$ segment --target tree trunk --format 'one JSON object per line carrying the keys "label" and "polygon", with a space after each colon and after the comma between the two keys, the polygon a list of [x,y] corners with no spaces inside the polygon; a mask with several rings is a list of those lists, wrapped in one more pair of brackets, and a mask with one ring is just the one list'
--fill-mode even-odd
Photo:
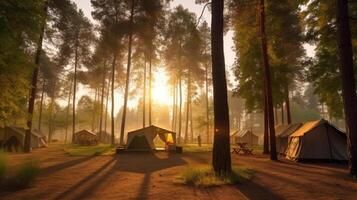
{"label": "tree trunk", "polygon": [[[106,84],[105,79],[106,81],[106,76],[105,69],[103,73],[102,85],[100,106],[101,106],[100,116],[99,129],[99,141],[102,141],[102,132],[103,120],[104,104],[105,88]],[[106,67],[105,68],[106,70]]]}
{"label": "tree trunk", "polygon": [[267,94],[266,96],[265,83],[265,78],[264,81],[264,93],[263,91],[264,97],[264,139],[263,150],[263,154],[269,154],[269,124],[268,113],[267,109],[268,109],[266,98]]}
{"label": "tree trunk", "polygon": [[114,113],[114,103],[115,105],[114,93],[115,75],[115,68],[117,56],[116,53],[114,53],[113,58],[112,69],[111,92],[111,98],[112,102],[111,111],[111,145],[114,146],[115,144],[114,126],[115,125],[114,122],[115,121],[114,118],[115,118]]}
{"label": "tree trunk", "polygon": [[275,135],[274,119],[273,102],[272,95],[271,82],[271,78],[269,62],[268,54],[267,49],[267,40],[265,30],[265,11],[264,0],[260,0],[260,20],[261,42],[261,48],[263,59],[264,72],[266,96],[267,111],[268,117],[269,130],[270,142],[270,156],[271,160],[277,160],[276,148]]}
{"label": "tree trunk", "polygon": [[46,142],[51,143],[52,138],[53,126],[53,115],[54,115],[53,111],[55,103],[56,95],[55,93],[56,89],[57,82],[58,81],[54,80],[55,81],[52,89],[51,99],[50,108],[49,117],[49,121],[48,126],[49,124],[48,137],[48,141]]}
{"label": "tree trunk", "polygon": [[212,69],[213,87],[214,109],[214,137],[212,161],[214,172],[219,176],[225,176],[231,173],[230,137],[229,136],[230,129],[229,126],[229,112],[227,96],[227,88],[225,68],[224,52],[223,29],[224,22],[223,18],[224,2],[223,0],[212,0],[211,44],[212,46]]}
{"label": "tree trunk", "polygon": [[93,134],[95,131],[96,117],[97,111],[96,113],[97,109],[97,99],[99,95],[98,88],[95,88],[95,97],[93,102],[93,106],[92,121],[92,130]]}
{"label": "tree trunk", "polygon": [[173,98],[172,107],[173,105],[172,110],[172,131],[175,132],[175,118],[176,114],[175,116],[176,110],[175,112],[176,106],[175,102],[176,104],[176,79],[174,79],[173,88]]}
{"label": "tree trunk", "polygon": [[32,123],[33,117],[34,105],[36,97],[37,89],[37,85],[39,69],[40,57],[41,57],[43,38],[46,24],[47,12],[47,2],[46,0],[44,7],[44,16],[42,24],[41,31],[38,42],[37,47],[35,61],[35,66],[34,70],[32,74],[32,79],[31,83],[29,100],[28,105],[28,106],[27,127],[24,142],[24,152],[30,152],[31,150],[31,137]]}
{"label": "tree trunk", "polygon": [[190,99],[190,105],[189,103],[190,107],[190,134],[191,132],[190,138],[190,142],[193,143],[194,143],[194,138],[193,123],[193,119],[192,115],[193,117],[192,103]]}
{"label": "tree trunk", "polygon": [[44,90],[45,84],[45,80],[43,80],[42,89],[40,102],[39,115],[38,127],[38,131],[41,133],[42,117],[43,108],[44,94],[45,88]]}
{"label": "tree trunk", "polygon": [[287,117],[287,123],[290,124],[292,123],[291,116],[290,105],[289,94],[289,90],[287,85],[285,88],[285,102]]}
{"label": "tree trunk", "polygon": [[107,123],[108,109],[108,105],[110,90],[110,81],[111,83],[110,78],[108,75],[108,83],[106,93],[106,98],[105,113],[105,117],[104,130],[105,134],[107,130]]}
{"label": "tree trunk", "polygon": [[185,124],[186,126],[184,138],[184,142],[186,145],[188,141],[188,137],[189,115],[190,109],[189,111],[190,103],[190,80],[191,82],[190,75],[190,70],[188,70],[187,83],[187,89],[186,106],[186,124]]}
{"label": "tree trunk", "polygon": [[209,99],[208,94],[209,90],[208,75],[208,65],[206,65],[205,68],[205,90],[206,106],[206,134],[207,144],[210,144],[211,143],[209,131],[210,126],[208,125],[210,125],[209,112]]}
{"label": "tree trunk", "polygon": [[178,135],[178,142],[180,145],[181,141],[181,133],[182,117],[182,82],[181,73],[180,71],[179,78],[179,120]]}
{"label": "tree trunk", "polygon": [[121,123],[120,140],[120,145],[124,145],[124,134],[126,122],[126,115],[128,96],[129,90],[130,76],[131,60],[132,52],[132,48],[133,26],[134,8],[135,0],[132,0],[130,19],[130,28],[129,37],[128,52],[127,67],[126,78],[126,82],[124,96],[124,101],[122,119]]}
{"label": "tree trunk", "polygon": [[357,122],[356,124],[357,116],[357,105],[356,90],[353,63],[353,54],[351,40],[351,32],[349,23],[348,4],[348,0],[336,0],[337,16],[337,20],[338,40],[340,56],[340,67],[342,82],[342,94],[344,105],[345,116],[349,150],[349,165],[350,173],[353,177],[357,177]]}
{"label": "tree trunk", "polygon": [[148,104],[149,108],[148,107],[149,126],[153,125],[152,124],[152,61],[150,56],[149,65],[149,100]]}
{"label": "tree trunk", "polygon": [[143,91],[143,128],[145,128],[146,124],[146,63],[145,61],[144,68],[144,76],[143,80],[144,78]]}
{"label": "tree trunk", "polygon": [[68,97],[67,105],[66,118],[66,123],[65,138],[65,144],[67,144],[68,128],[68,121],[70,109],[70,104],[72,93],[72,81],[70,81],[70,89]]}
{"label": "tree trunk", "polygon": [[77,33],[77,38],[75,44],[75,64],[74,75],[73,92],[72,113],[73,111],[72,126],[72,143],[74,143],[74,136],[76,129],[76,100],[77,82],[77,78],[78,60],[78,35]]}
{"label": "tree trunk", "polygon": [[285,123],[285,118],[284,114],[285,116],[284,109],[284,103],[282,103],[281,108],[281,121],[283,126]]}
{"label": "tree trunk", "polygon": [[275,106],[273,107],[275,120],[275,125],[278,125],[279,124],[279,120],[278,116],[279,118],[278,114],[278,110],[277,106]]}

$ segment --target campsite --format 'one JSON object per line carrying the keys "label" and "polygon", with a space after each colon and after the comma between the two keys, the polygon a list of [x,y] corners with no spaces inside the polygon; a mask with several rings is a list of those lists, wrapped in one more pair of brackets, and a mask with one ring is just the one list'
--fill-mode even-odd
{"label": "campsite", "polygon": [[140,200],[205,199],[234,200],[281,200],[320,199],[357,200],[357,23],[357,2],[350,0],[124,0],[0,0],[0,200],[58,200],[67,199]]}

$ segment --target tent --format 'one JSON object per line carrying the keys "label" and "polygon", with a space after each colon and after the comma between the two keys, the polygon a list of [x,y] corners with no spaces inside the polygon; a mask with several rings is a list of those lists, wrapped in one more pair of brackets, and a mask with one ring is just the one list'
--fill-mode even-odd
{"label": "tent", "polygon": [[89,131],[85,130],[82,130],[75,133],[74,134],[74,144],[85,145],[96,145],[98,144],[98,140],[97,135]]}
{"label": "tent", "polygon": [[174,149],[176,146],[176,133],[173,132],[159,127],[155,126],[152,125],[144,128],[129,132],[128,133],[126,146],[126,150],[137,151],[148,151],[155,150],[156,148],[154,143],[154,139],[158,136],[163,142],[172,144],[169,146]]}
{"label": "tent", "polygon": [[286,158],[291,160],[300,161],[308,160],[331,161],[346,161],[348,157],[347,156],[347,135],[332,125],[327,121],[323,119],[320,120],[308,122],[304,124],[297,130],[289,136],[289,142],[288,147],[286,151]]}
{"label": "tent", "polygon": [[110,144],[111,142],[111,134],[105,131],[100,131],[96,133],[97,137],[99,141],[100,142],[106,144]]}
{"label": "tent", "polygon": [[[24,144],[26,131],[25,129],[21,127],[11,126],[7,126],[1,130],[0,133],[0,137],[2,141],[2,145],[1,143],[2,148],[9,152],[18,152],[24,149]],[[31,148],[38,148],[45,147],[47,146],[45,137],[38,133],[32,132],[31,133]]]}
{"label": "tent", "polygon": [[252,146],[257,145],[258,145],[258,140],[259,138],[249,130],[239,130],[241,131],[237,131],[232,134],[231,135],[231,143],[235,143],[234,144],[239,142],[243,143],[247,143],[247,144]]}
{"label": "tent", "polygon": [[302,126],[302,123],[293,123],[295,124],[283,125],[279,125],[275,127],[276,135],[276,149],[278,153],[285,155],[285,152],[288,146],[288,142],[289,136]]}

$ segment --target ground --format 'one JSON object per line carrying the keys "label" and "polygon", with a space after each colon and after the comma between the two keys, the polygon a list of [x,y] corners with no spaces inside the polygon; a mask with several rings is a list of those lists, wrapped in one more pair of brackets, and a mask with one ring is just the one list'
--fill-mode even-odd
{"label": "ground", "polygon": [[254,177],[250,181],[234,186],[222,186],[210,188],[197,188],[175,183],[175,178],[186,165],[204,165],[210,162],[210,152],[186,152],[182,154],[167,155],[166,153],[149,154],[141,153],[135,153],[111,156],[71,156],[65,153],[60,145],[52,145],[48,148],[36,150],[29,154],[18,154],[9,156],[10,166],[16,168],[23,160],[34,158],[38,159],[41,169],[41,174],[29,188],[16,191],[0,191],[0,199],[14,200],[19,199],[96,199],[118,199],[122,200],[131,199],[153,199],[157,200],[172,199],[222,199],[305,199],[357,199],[357,181],[350,178],[346,167],[337,165],[300,164],[287,161],[271,162],[268,157],[262,155],[246,156],[232,155],[233,165],[244,165],[254,170]]}

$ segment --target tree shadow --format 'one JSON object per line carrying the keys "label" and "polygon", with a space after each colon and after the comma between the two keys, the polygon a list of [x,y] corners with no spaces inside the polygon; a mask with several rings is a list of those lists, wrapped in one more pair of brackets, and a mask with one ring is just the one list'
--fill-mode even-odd
{"label": "tree shadow", "polygon": [[90,156],[86,157],[83,157],[78,159],[72,160],[62,163],[44,168],[41,169],[40,175],[43,176],[48,176],[48,175],[65,169],[79,164],[87,161],[95,157],[96,156]]}

